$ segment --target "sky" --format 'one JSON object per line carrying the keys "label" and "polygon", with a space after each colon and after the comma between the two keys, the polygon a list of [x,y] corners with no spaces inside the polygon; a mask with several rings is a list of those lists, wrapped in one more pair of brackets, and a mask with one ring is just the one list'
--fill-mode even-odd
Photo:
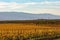
{"label": "sky", "polygon": [[60,15],[60,0],[0,0],[0,12],[23,12],[36,14],[42,14],[47,13],[56,15]]}

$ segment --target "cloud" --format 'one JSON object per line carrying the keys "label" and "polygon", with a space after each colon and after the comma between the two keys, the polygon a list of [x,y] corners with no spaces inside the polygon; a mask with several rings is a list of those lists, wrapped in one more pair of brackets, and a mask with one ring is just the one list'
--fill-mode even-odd
{"label": "cloud", "polygon": [[20,11],[23,12],[24,12],[36,14],[42,14],[47,13],[56,15],[60,15],[60,8],[59,10],[57,9],[50,9],[40,8],[42,9],[38,8],[33,8],[31,9],[24,9]]}
{"label": "cloud", "polygon": [[47,5],[53,4],[57,5],[55,4],[60,5],[60,1],[51,2],[47,1],[42,1],[44,2],[29,2],[24,4],[28,4],[34,5],[38,4],[42,4],[40,5],[47,4],[45,5],[49,4]]}
{"label": "cloud", "polygon": [[7,3],[9,2],[0,2],[0,9],[2,7],[3,8],[7,8],[5,7],[12,8],[22,8],[26,6],[27,5],[22,4],[18,4],[15,2]]}
{"label": "cloud", "polygon": [[[9,2],[0,2],[0,12],[22,12],[35,13],[35,14],[40,13],[52,13],[53,14],[60,15],[60,2],[59,1],[53,2],[43,1],[45,2],[34,2],[22,3],[11,2],[7,3]],[[59,14],[57,14],[57,13],[58,13]]]}

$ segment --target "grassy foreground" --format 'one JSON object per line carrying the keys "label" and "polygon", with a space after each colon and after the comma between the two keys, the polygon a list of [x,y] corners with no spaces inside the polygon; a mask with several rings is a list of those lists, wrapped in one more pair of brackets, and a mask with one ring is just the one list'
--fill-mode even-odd
{"label": "grassy foreground", "polygon": [[0,40],[60,40],[60,20],[17,20],[19,21],[15,20],[17,21],[11,20],[9,21],[0,21]]}

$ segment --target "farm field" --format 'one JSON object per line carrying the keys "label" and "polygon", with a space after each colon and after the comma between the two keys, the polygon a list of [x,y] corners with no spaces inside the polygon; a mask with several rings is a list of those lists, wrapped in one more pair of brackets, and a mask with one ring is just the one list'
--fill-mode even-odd
{"label": "farm field", "polygon": [[0,40],[59,40],[60,38],[60,21],[58,20],[46,20],[48,21],[44,20],[43,21],[41,20],[30,20],[32,21],[28,20],[30,21],[0,21]]}

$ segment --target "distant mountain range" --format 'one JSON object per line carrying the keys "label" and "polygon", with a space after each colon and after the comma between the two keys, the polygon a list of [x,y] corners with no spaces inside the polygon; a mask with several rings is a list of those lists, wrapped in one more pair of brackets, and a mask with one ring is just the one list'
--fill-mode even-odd
{"label": "distant mountain range", "polygon": [[0,20],[27,20],[40,19],[60,19],[60,16],[56,15],[48,14],[50,13],[42,14],[32,14],[21,12],[0,12]]}

